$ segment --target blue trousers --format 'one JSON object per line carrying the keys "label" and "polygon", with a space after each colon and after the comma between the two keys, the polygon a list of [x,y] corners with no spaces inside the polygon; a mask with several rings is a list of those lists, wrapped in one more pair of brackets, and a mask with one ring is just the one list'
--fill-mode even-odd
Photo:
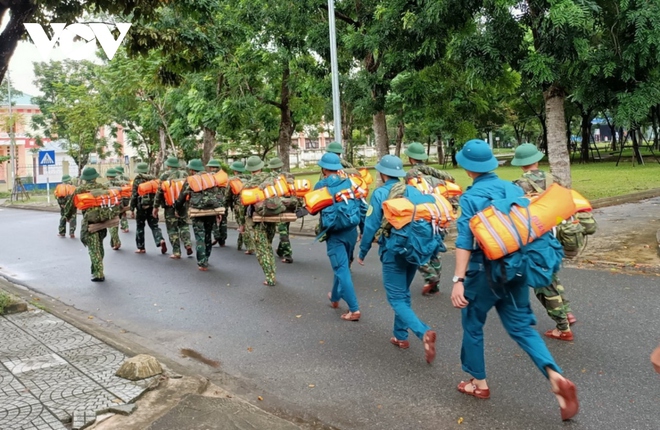
{"label": "blue trousers", "polygon": [[431,328],[419,319],[411,307],[411,299],[410,286],[415,276],[418,266],[409,263],[403,259],[398,258],[393,254],[387,250],[383,250],[380,256],[382,267],[382,276],[387,299],[395,314],[393,332],[394,337],[399,340],[406,340],[408,337],[408,330],[411,330],[418,338],[422,339],[424,334]]}
{"label": "blue trousers", "polygon": [[326,240],[327,252],[334,274],[332,291],[331,292],[331,301],[336,302],[342,299],[346,302],[351,312],[359,311],[358,301],[356,296],[349,266],[350,260],[352,258],[358,235],[356,228],[348,231],[329,234]]}
{"label": "blue trousers", "polygon": [[534,363],[544,375],[548,377],[546,367],[562,373],[544,342],[537,331],[531,327],[537,323],[530,305],[530,288],[523,284],[504,287],[488,281],[482,262],[482,256],[478,255],[471,259],[464,284],[465,288],[465,297],[469,302],[468,306],[462,310],[463,339],[461,353],[462,369],[477,379],[486,379],[484,352],[483,329],[488,312],[491,308],[495,307],[505,329],[510,336],[530,357]]}

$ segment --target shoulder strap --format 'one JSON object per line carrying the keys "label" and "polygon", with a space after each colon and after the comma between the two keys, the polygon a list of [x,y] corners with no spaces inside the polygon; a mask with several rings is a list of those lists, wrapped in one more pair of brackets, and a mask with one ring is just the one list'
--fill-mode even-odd
{"label": "shoulder strap", "polygon": [[[526,176],[522,178],[525,180],[534,188],[535,192],[540,193],[542,193],[544,190],[537,184],[532,180]],[[548,185],[548,180],[547,175],[545,179],[546,183],[546,188]]]}

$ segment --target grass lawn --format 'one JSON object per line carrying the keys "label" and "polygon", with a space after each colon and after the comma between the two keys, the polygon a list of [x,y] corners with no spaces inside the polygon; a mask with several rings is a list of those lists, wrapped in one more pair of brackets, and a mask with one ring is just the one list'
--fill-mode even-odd
{"label": "grass lawn", "polygon": [[[615,161],[611,161],[585,164],[575,164],[571,167],[573,187],[590,200],[627,194],[660,187],[660,164],[651,159],[643,166],[636,165],[633,167],[630,161],[622,161],[619,166],[615,166]],[[496,173],[504,180],[513,180],[521,176],[521,169],[513,166],[505,166],[497,169]],[[464,189],[472,183],[462,168],[448,168],[447,171],[456,178],[457,183]],[[320,173],[295,176],[301,179],[309,179],[313,185],[318,181]],[[370,169],[374,180],[371,189],[375,187],[377,174],[376,170]],[[540,169],[548,170],[548,164],[543,164]],[[432,166],[440,168],[437,164]]]}

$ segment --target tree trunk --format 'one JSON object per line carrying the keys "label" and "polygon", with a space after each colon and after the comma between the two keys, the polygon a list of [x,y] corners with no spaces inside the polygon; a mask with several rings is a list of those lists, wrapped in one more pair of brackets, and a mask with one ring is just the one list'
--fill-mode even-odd
{"label": "tree trunk", "polygon": [[207,127],[203,127],[203,146],[202,161],[205,166],[212,157],[215,148],[217,144],[215,137],[216,137],[216,131],[211,129]]}
{"label": "tree trunk", "polygon": [[161,126],[159,129],[159,150],[153,163],[150,170],[153,175],[158,176],[162,165],[165,159],[165,155],[167,148],[167,138],[165,129]]}
{"label": "tree trunk", "polygon": [[384,156],[389,154],[389,140],[387,134],[387,129],[386,118],[384,110],[380,110],[373,115],[373,128],[378,158],[380,159]]}
{"label": "tree trunk", "polygon": [[605,115],[605,118],[611,133],[612,137],[612,141],[611,150],[616,152],[617,148],[616,129],[615,127],[610,121],[607,115]]}
{"label": "tree trunk", "polygon": [[589,162],[590,158],[590,152],[591,130],[591,112],[582,112],[581,115],[581,136],[582,140],[581,145],[581,151],[580,160],[585,163]]}
{"label": "tree trunk", "polygon": [[561,184],[567,187],[571,187],[570,157],[568,151],[565,138],[566,132],[565,112],[564,107],[565,93],[564,89],[555,85],[551,85],[543,94],[544,98],[547,128],[547,134],[548,156],[551,172],[560,180]]}
{"label": "tree trunk", "polygon": [[660,138],[658,135],[659,130],[658,123],[658,114],[659,106],[657,105],[651,108],[651,114],[653,134],[653,148],[657,150],[660,145]]}
{"label": "tree trunk", "polygon": [[[435,142],[437,150],[438,160],[439,164],[443,165],[444,163],[445,156],[445,152],[441,133],[439,131],[436,136],[436,140]],[[430,145],[429,147],[429,154],[430,152]]]}
{"label": "tree trunk", "polygon": [[634,160],[635,160],[641,165],[645,164],[643,158],[639,149],[639,140],[638,131],[637,129],[633,129],[629,131],[632,141],[633,150],[633,154]]}
{"label": "tree trunk", "polygon": [[288,63],[286,63],[283,72],[281,86],[280,103],[281,107],[280,112],[281,112],[279,133],[278,141],[279,155],[284,165],[281,170],[285,172],[290,172],[290,162],[289,160],[291,144],[291,138],[294,130],[293,117],[290,107],[290,100],[291,94],[289,86],[290,72],[290,68]]}
{"label": "tree trunk", "polygon": [[354,119],[349,107],[344,103],[341,110],[342,120],[341,126],[342,134],[342,141],[344,145],[345,149],[345,155],[346,159],[349,163],[353,164],[354,156],[354,149],[353,145],[352,138],[353,125]]}
{"label": "tree trunk", "polygon": [[[23,23],[30,22],[37,9],[37,2],[29,1],[14,1],[9,9],[11,14],[11,18],[6,27],[0,36],[0,83],[3,82],[11,58],[19,41],[26,31]],[[0,17],[7,19],[7,7],[3,1],[0,5]]]}
{"label": "tree trunk", "polygon": [[395,150],[395,156],[400,157],[402,145],[403,138],[405,133],[405,126],[403,120],[400,120],[397,125],[396,145]]}

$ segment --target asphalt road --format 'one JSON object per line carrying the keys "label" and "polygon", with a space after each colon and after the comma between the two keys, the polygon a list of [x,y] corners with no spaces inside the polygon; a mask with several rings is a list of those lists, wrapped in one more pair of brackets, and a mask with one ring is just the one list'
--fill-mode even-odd
{"label": "asphalt road", "polygon": [[[310,238],[293,238],[295,264],[278,264],[277,287],[265,287],[257,259],[235,251],[235,233],[231,231],[227,249],[214,248],[209,273],[198,272],[193,258],[174,261],[159,253],[147,231],[147,255],[134,255],[134,223],[129,234],[120,233],[124,245],[120,251],[112,251],[106,239],[106,283],[90,283],[88,254],[79,240],[57,238],[58,214],[0,208],[0,273],[43,293],[146,338],[180,362],[179,348],[190,348],[221,362],[222,371],[247,382],[265,396],[273,396],[293,406],[290,412],[344,429],[660,429],[660,379],[653,372],[648,357],[660,339],[660,308],[658,277],[633,276],[601,271],[566,269],[561,275],[579,322],[574,328],[576,341],[568,343],[548,339],[548,345],[565,374],[577,384],[582,410],[573,422],[562,424],[556,401],[540,372],[505,333],[494,312],[486,326],[486,355],[492,399],[483,401],[457,393],[455,384],[468,377],[460,368],[460,312],[452,308],[447,294],[454,263],[452,254],[444,258],[445,270],[440,296],[425,298],[415,292],[412,307],[438,332],[437,357],[432,366],[425,363],[422,343],[411,335],[411,348],[401,351],[389,344],[393,314],[385,300],[376,249],[369,254],[365,267],[354,265],[353,274],[363,316],[360,322],[345,322],[338,317],[347,309],[343,303],[337,311],[330,308],[326,296],[333,278],[323,245]],[[541,333],[554,325],[534,302]],[[420,277],[413,285],[416,292],[422,287]]]}

